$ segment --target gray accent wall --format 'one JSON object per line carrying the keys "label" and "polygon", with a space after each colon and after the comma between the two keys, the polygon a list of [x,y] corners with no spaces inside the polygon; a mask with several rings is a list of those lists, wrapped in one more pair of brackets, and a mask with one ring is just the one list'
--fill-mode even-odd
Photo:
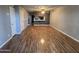
{"label": "gray accent wall", "polygon": [[9,6],[0,6],[0,46],[11,37],[11,31],[10,20],[10,16],[9,13],[10,15],[9,10]]}
{"label": "gray accent wall", "polygon": [[79,39],[79,6],[61,6],[57,8],[56,8],[50,12],[50,24],[52,27],[56,27],[58,29],[71,36],[77,39],[78,41]]}

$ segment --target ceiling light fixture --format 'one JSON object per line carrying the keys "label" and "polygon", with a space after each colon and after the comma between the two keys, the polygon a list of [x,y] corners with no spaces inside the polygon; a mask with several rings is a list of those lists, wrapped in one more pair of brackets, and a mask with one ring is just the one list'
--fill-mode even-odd
{"label": "ceiling light fixture", "polygon": [[41,14],[45,14],[45,10],[43,9],[42,8]]}

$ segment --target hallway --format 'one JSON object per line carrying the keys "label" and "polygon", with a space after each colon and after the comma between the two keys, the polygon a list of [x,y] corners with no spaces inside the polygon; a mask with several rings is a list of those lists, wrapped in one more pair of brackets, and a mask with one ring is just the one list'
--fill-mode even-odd
{"label": "hallway", "polygon": [[20,53],[18,52],[22,53],[26,53],[24,52],[30,53],[34,52],[35,53],[40,52],[38,53],[43,53],[43,52],[47,53],[51,52],[49,53],[53,52],[55,53],[55,52],[59,53],[66,52],[64,53],[68,52],[66,53],[74,52],[72,53],[79,52],[79,43],[70,38],[59,32],[53,28],[49,26],[30,26],[24,30],[20,36],[17,36],[17,35],[14,37],[13,38],[9,43],[8,48],[12,51],[10,52],[15,52]]}
{"label": "hallway", "polygon": [[70,6],[64,5],[66,6],[61,5],[63,6],[51,5],[25,5],[21,6],[15,5],[10,6],[9,5],[5,6],[0,6],[0,14],[1,12],[0,21],[0,52],[5,52],[26,53],[33,53],[31,52],[36,53],[74,53],[79,52],[79,6]]}
{"label": "hallway", "polygon": [[78,56],[79,50],[79,2],[75,0],[43,0],[11,0],[1,0],[0,11],[0,58],[3,59],[35,59],[79,59],[79,54]]}

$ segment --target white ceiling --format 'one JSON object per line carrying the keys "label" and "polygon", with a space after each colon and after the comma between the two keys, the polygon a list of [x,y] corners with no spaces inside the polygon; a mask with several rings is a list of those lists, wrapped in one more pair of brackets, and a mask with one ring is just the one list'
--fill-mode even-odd
{"label": "white ceiling", "polygon": [[58,6],[52,5],[25,5],[24,8],[28,11],[41,11],[43,9],[47,11],[52,10]]}

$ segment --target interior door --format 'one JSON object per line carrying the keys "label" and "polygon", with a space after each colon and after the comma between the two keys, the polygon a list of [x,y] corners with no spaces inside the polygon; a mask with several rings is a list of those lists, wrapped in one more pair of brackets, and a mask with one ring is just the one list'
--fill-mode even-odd
{"label": "interior door", "polygon": [[9,8],[10,8],[10,16],[11,24],[12,34],[13,36],[16,32],[16,22],[15,11],[15,7],[14,9],[11,5]]}

